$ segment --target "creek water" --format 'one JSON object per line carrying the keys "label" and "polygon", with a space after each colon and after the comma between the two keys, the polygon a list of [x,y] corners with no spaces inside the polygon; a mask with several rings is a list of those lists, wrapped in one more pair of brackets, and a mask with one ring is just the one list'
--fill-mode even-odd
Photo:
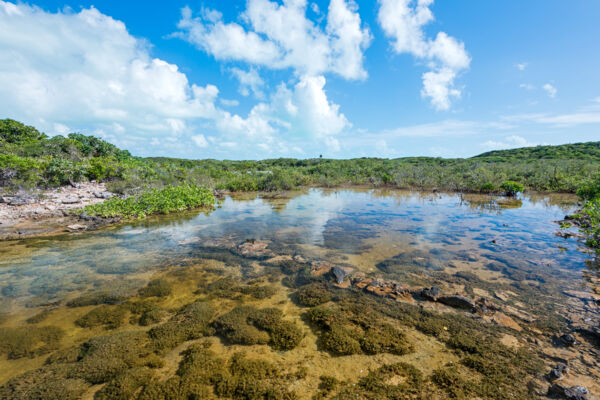
{"label": "creek water", "polygon": [[[393,361],[406,360],[427,374],[442,365],[461,359],[441,341],[415,330],[415,352],[402,356],[385,354],[336,356],[329,354],[318,346],[318,332],[310,328],[302,316],[306,309],[294,302],[294,292],[299,286],[280,284],[286,275],[271,267],[282,257],[300,260],[307,265],[325,261],[340,266],[353,277],[394,281],[406,288],[405,298],[393,299],[442,313],[461,313],[498,328],[499,336],[508,347],[531,347],[549,363],[558,358],[575,359],[569,380],[596,390],[592,372],[598,365],[585,359],[597,357],[597,347],[585,341],[577,349],[556,346],[552,334],[560,335],[574,325],[598,322],[598,308],[592,301],[598,280],[597,269],[578,241],[557,236],[558,221],[576,210],[576,198],[570,195],[529,193],[517,199],[483,195],[468,195],[390,190],[341,189],[337,190],[314,189],[260,196],[253,194],[227,196],[213,212],[189,212],[148,218],[98,231],[0,243],[0,311],[4,316],[0,326],[15,328],[33,325],[25,320],[45,310],[51,315],[38,325],[58,325],[68,333],[59,348],[80,344],[91,337],[106,334],[106,330],[76,327],[72,321],[90,308],[68,308],[64,303],[86,293],[112,293],[127,299],[157,275],[174,280],[182,271],[192,269],[209,283],[227,275],[242,285],[266,278],[277,293],[267,299],[239,297],[222,300],[223,309],[243,303],[278,307],[306,332],[299,348],[286,352],[274,352],[265,345],[248,346],[246,350],[262,356],[269,351],[270,359],[282,364],[306,364],[311,370],[305,383],[293,383],[301,396],[317,393],[319,375],[328,370],[338,377],[356,381],[369,370]],[[486,299],[499,306],[501,318],[459,310],[414,296],[420,287],[438,286],[443,294],[457,294],[474,299]],[[47,354],[11,360],[0,354],[0,383],[42,364]],[[198,274],[186,281],[179,279],[163,305],[170,310],[195,299]],[[162,373],[167,377],[177,369],[178,350],[166,355]],[[243,347],[213,337],[209,339],[222,355]],[[248,253],[231,251],[244,243],[261,244]],[[131,320],[116,330],[131,330],[136,324]],[[322,279],[333,285],[336,279],[328,273]],[[346,292],[357,289],[351,286],[331,289]]]}

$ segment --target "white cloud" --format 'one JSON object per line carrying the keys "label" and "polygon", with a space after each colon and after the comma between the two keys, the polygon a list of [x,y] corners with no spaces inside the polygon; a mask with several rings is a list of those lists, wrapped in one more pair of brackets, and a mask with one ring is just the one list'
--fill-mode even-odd
{"label": "white cloud", "polygon": [[293,68],[299,76],[306,75],[316,76],[328,72],[335,73],[347,79],[364,79],[367,74],[363,67],[363,52],[369,45],[371,36],[367,28],[361,28],[361,22],[356,5],[353,0],[332,0],[329,9],[326,31],[306,17],[307,0],[287,0],[280,4],[266,0],[248,0],[246,9],[242,16],[249,26],[249,30],[236,23],[224,23],[219,12],[203,10],[199,17],[193,17],[190,9],[186,7],[182,11],[182,18],[178,25],[180,31],[174,35],[186,40],[220,60],[234,60],[275,69]]}
{"label": "white cloud", "polygon": [[529,142],[525,138],[516,135],[512,135],[500,141],[495,141],[491,140],[487,141],[480,146],[488,150],[496,150],[513,148],[528,147],[536,146],[537,144]]}
{"label": "white cloud", "polygon": [[325,90],[326,79],[322,76],[304,76],[291,88],[284,84],[280,84],[267,102],[260,103],[254,106],[246,118],[224,112],[217,122],[218,129],[225,137],[236,138],[243,137],[270,151],[288,151],[289,144],[282,140],[282,133],[288,139],[298,138],[305,142],[314,140],[326,145],[333,151],[337,151],[341,148],[335,136],[352,126],[340,111],[339,106],[328,99]]}
{"label": "white cloud", "polygon": [[550,98],[555,98],[557,94],[557,89],[552,85],[548,83],[547,83],[542,86],[542,87]]}
{"label": "white cloud", "polygon": [[524,63],[519,63],[515,64],[516,68],[521,71],[523,71],[527,68],[528,64],[527,62],[522,62]]}
{"label": "white cloud", "polygon": [[[63,11],[51,13],[36,7],[0,1],[0,86],[0,108],[5,116],[23,121],[47,132],[63,134],[73,130],[94,134],[139,154],[165,154],[190,156],[195,154],[189,145],[193,143],[197,149],[211,149],[224,156],[239,155],[259,157],[265,153],[288,154],[295,148],[328,145],[335,149],[340,147],[335,136],[351,125],[335,103],[328,99],[325,90],[326,79],[320,75],[300,75],[293,84],[282,84],[265,100],[257,104],[244,117],[215,106],[217,101],[226,106],[238,106],[237,100],[218,99],[219,89],[212,85],[200,86],[190,83],[177,66],[151,56],[148,43],[130,35],[123,23],[101,13],[95,8],[84,9],[79,12]],[[252,69],[232,71],[248,89],[258,93],[264,84],[257,71]],[[218,22],[220,14],[205,12],[205,19]]]}
{"label": "white cloud", "polygon": [[195,135],[191,137],[191,138],[195,145],[201,148],[204,148],[208,146],[208,142],[205,137],[204,135],[200,134],[199,135]]}
{"label": "white cloud", "polygon": [[117,127],[117,134],[125,130],[163,132],[167,134],[181,134],[187,127],[185,120],[200,118],[213,118],[216,112],[214,104],[219,89],[211,85],[204,86],[190,85],[186,76],[174,65],[150,56],[147,44],[131,36],[123,23],[101,13],[94,7],[75,13],[69,11],[50,13],[36,7],[0,1],[0,108],[5,115],[32,123],[45,130],[63,133],[62,126],[92,125],[99,132],[105,134]]}
{"label": "white cloud", "polygon": [[409,53],[420,59],[425,60],[431,70],[422,75],[423,85],[422,96],[429,98],[433,106],[439,110],[446,110],[450,108],[452,99],[461,97],[461,90],[454,87],[454,80],[461,72],[469,68],[471,59],[466,51],[463,43],[448,35],[444,32],[439,32],[434,40],[426,39],[423,27],[435,18],[429,7],[433,4],[433,0],[379,0],[380,6],[378,14],[378,20],[387,37],[391,38],[393,50],[398,54]]}
{"label": "white cloud", "polygon": [[240,84],[239,89],[240,94],[244,96],[249,96],[252,92],[254,96],[260,99],[264,98],[264,94],[262,90],[265,83],[256,70],[252,68],[247,71],[237,68],[231,68],[231,72],[234,77],[238,80]]}
{"label": "white cloud", "polygon": [[383,131],[378,135],[390,138],[407,137],[425,138],[432,137],[440,137],[457,136],[474,135],[491,130],[507,130],[513,128],[509,123],[487,122],[488,123],[465,120],[442,120],[444,121],[401,127]]}
{"label": "white cloud", "polygon": [[535,86],[531,84],[527,83],[523,83],[519,85],[519,87],[528,90],[535,90]]}
{"label": "white cloud", "polygon": [[347,78],[358,78],[363,79],[367,77],[367,73],[363,68],[363,50],[369,46],[372,37],[367,29],[361,29],[361,21],[358,11],[358,7],[354,1],[336,0],[331,0],[328,13],[327,32],[331,38],[331,68],[340,75]]}
{"label": "white cloud", "polygon": [[238,100],[232,99],[224,99],[220,98],[219,101],[223,106],[230,107],[236,107],[240,104]]}

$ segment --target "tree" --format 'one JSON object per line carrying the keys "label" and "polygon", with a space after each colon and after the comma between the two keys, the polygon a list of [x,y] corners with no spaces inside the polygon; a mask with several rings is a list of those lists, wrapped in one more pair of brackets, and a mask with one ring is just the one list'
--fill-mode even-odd
{"label": "tree", "polygon": [[31,126],[24,125],[23,123],[10,119],[0,120],[0,140],[4,141],[8,143],[21,144],[34,141],[38,141],[47,137],[47,136]]}

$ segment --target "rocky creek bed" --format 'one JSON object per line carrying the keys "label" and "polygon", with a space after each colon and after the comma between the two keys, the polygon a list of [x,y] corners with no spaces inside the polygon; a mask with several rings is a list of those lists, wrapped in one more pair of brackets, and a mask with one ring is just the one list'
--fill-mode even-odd
{"label": "rocky creek bed", "polygon": [[188,214],[152,219],[114,230],[78,235],[58,244],[49,238],[16,241],[0,249],[4,257],[0,277],[1,309],[11,312],[0,319],[0,398],[185,398],[444,399],[448,398],[513,399],[549,398],[594,399],[600,392],[600,357],[598,275],[574,242],[555,236],[551,223],[561,215],[546,215],[542,223],[538,206],[497,214],[480,214],[448,197],[401,194],[312,193],[236,202],[229,198],[211,215]]}

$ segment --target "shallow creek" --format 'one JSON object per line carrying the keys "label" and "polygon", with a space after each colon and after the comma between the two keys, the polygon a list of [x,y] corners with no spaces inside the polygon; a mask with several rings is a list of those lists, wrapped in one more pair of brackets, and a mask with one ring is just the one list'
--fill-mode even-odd
{"label": "shallow creek", "polygon": [[576,239],[557,236],[558,221],[577,209],[575,196],[528,193],[517,200],[501,197],[385,190],[312,190],[265,195],[245,194],[225,198],[212,213],[191,212],[151,218],[91,232],[0,243],[0,398],[316,398],[440,398],[543,398],[554,380],[545,375],[560,362],[569,366],[558,382],[562,387],[585,386],[591,399],[600,394],[600,349],[598,339],[600,291],[598,267]]}

